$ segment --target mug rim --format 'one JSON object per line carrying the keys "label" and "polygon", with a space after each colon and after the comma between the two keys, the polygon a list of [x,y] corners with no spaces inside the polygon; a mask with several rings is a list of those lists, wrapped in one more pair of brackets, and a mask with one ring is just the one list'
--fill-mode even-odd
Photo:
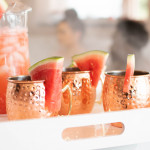
{"label": "mug rim", "polygon": [[90,73],[90,71],[63,71],[62,74],[77,74]]}
{"label": "mug rim", "polygon": [[64,67],[62,74],[79,74],[86,73],[90,73],[90,71],[86,70],[88,71],[82,71],[77,67],[66,67],[65,69]]}
{"label": "mug rim", "polygon": [[[111,77],[114,78],[123,78],[126,76],[122,75],[114,75],[110,73],[123,73],[127,71],[123,70],[112,70],[110,71],[105,72],[105,76]],[[146,77],[150,76],[150,72],[146,71],[139,70],[135,70],[134,72],[138,72],[142,74],[140,75],[136,75],[130,77],[132,78],[142,77]]]}
{"label": "mug rim", "polygon": [[[30,79],[32,78],[28,75],[20,75],[18,76],[12,76],[8,77],[7,81],[8,79],[8,82],[15,83],[17,83],[21,84],[19,83],[28,84],[40,83],[44,83],[46,81],[44,80],[37,80],[33,81],[28,79]],[[19,78],[22,79],[23,78],[27,78],[28,80],[19,80]]]}

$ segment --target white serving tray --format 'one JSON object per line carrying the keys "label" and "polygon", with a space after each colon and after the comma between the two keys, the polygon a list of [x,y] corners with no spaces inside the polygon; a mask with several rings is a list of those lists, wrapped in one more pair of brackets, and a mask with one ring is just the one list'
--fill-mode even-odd
{"label": "white serving tray", "polygon": [[[25,120],[21,121],[7,121],[7,116],[3,115],[0,116],[0,150],[47,150],[63,149],[65,150],[69,149],[70,150],[98,149],[112,147],[134,144],[145,142],[150,142],[150,108],[144,108],[146,109],[129,110],[125,111],[111,112],[105,112],[81,115],[67,116],[44,119]],[[78,127],[108,123],[112,123],[113,122],[122,122],[124,125],[124,131],[122,134],[113,136],[107,136],[103,137],[104,133],[102,129],[99,137],[88,138],[75,140],[63,140],[62,135],[63,131],[67,128],[74,127]],[[122,128],[111,127],[111,130],[115,131],[119,133]]]}

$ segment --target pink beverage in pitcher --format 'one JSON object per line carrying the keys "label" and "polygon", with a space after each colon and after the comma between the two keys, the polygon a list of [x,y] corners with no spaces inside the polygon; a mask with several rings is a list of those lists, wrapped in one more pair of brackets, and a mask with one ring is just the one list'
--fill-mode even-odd
{"label": "pink beverage in pitcher", "polygon": [[[28,74],[29,62],[29,58],[28,39],[28,34],[26,24],[27,11],[30,9],[25,8],[22,3],[16,3],[14,8],[14,5],[12,10],[9,8],[7,12],[3,14],[1,19],[0,22],[0,114],[5,114],[6,112],[6,98],[7,78],[10,76],[22,75],[26,75]],[[12,3],[11,5],[8,7],[12,7]],[[20,9],[23,8],[23,10]]]}

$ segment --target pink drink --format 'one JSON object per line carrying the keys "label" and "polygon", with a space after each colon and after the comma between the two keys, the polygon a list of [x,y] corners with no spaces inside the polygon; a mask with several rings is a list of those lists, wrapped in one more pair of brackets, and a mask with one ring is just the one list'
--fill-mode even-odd
{"label": "pink drink", "polygon": [[6,112],[6,93],[7,83],[7,79],[9,76],[24,75],[28,74],[29,63],[29,59],[28,40],[28,35],[27,30],[26,28],[16,27],[12,29],[7,27],[4,27],[0,29],[0,114],[5,114]]}

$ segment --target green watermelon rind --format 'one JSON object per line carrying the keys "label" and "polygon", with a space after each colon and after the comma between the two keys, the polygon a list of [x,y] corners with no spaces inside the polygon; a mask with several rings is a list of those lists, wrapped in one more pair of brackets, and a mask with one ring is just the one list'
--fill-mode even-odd
{"label": "green watermelon rind", "polygon": [[132,60],[135,61],[135,55],[133,54],[129,54],[127,58],[129,62],[130,61]]}
{"label": "green watermelon rind", "polygon": [[67,67],[71,67],[72,68],[77,66],[75,62],[73,60],[72,63]]}
{"label": "green watermelon rind", "polygon": [[72,58],[74,61],[81,58],[85,56],[89,56],[87,55],[91,56],[93,54],[100,55],[100,56],[104,55],[106,57],[107,56],[108,58],[109,55],[110,54],[104,51],[98,50],[94,50],[92,51],[84,52],[84,53],[76,55],[75,54]]}
{"label": "green watermelon rind", "polygon": [[60,62],[64,61],[64,58],[62,57],[50,57],[45,59],[44,59],[38,62],[33,65],[28,69],[29,71],[30,72],[36,68],[37,67],[47,63],[54,62]]}

